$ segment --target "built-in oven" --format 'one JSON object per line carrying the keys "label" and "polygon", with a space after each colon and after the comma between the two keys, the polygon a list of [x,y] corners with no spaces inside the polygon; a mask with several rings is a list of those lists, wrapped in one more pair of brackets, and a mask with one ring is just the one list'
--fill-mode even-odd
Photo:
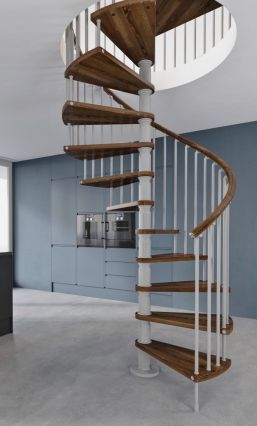
{"label": "built-in oven", "polygon": [[87,247],[102,247],[104,243],[104,218],[102,214],[96,213],[89,213],[85,214],[77,214],[77,245]]}
{"label": "built-in oven", "polygon": [[106,213],[105,231],[106,247],[127,248],[135,248],[136,243],[135,232],[135,213],[127,212],[120,212],[116,213]]}
{"label": "built-in oven", "polygon": [[113,213],[93,213],[77,214],[77,246],[92,247],[121,248],[136,248],[135,225],[135,212],[119,212]]}

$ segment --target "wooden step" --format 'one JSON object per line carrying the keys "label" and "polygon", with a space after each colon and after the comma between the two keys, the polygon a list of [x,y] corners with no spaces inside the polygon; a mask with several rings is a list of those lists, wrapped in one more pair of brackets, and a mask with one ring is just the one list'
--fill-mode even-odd
{"label": "wooden step", "polygon": [[79,160],[93,160],[104,158],[119,156],[127,155],[137,153],[140,148],[145,148],[145,147],[153,149],[154,148],[154,144],[150,142],[131,142],[129,143],[122,143],[104,144],[82,145],[72,145],[64,147],[64,152],[68,154]]}
{"label": "wooden step", "polygon": [[[136,319],[143,321],[151,322],[169,325],[179,327],[190,329],[195,329],[195,313],[167,312],[152,312],[151,315],[141,315],[136,312]],[[233,330],[233,322],[232,318],[229,318],[229,324],[224,328],[222,328],[222,318],[220,315],[220,332],[227,335],[231,334]],[[200,314],[199,319],[199,329],[202,331],[207,331],[207,314]],[[211,319],[211,331],[216,334],[216,314],[212,314]]]}
{"label": "wooden step", "polygon": [[98,187],[107,188],[114,188],[138,182],[140,177],[146,176],[150,177],[154,177],[154,172],[148,171],[142,171],[140,172],[131,172],[118,175],[99,177],[98,178],[82,179],[80,180],[80,184],[82,185]]}
{"label": "wooden step", "polygon": [[214,0],[190,0],[190,2],[187,0],[179,0],[175,1],[165,0],[156,0],[156,36],[162,33],[177,27],[198,17],[211,11],[221,7],[221,4]]}
{"label": "wooden step", "polygon": [[[165,254],[160,254],[154,255],[150,258],[137,258],[137,262],[140,263],[154,263],[167,262],[188,261],[193,261],[195,260],[195,256],[194,254],[174,253],[167,253],[169,254],[163,253]],[[200,255],[200,260],[207,260],[207,255]]]}
{"label": "wooden step", "polygon": [[65,77],[68,78],[72,75],[74,80],[95,85],[104,87],[109,89],[113,89],[134,94],[138,94],[138,91],[144,89],[151,89],[154,93],[154,86],[145,80],[139,75],[108,52],[100,47],[98,47],[82,55],[69,65],[65,72]]}
{"label": "wooden step", "polygon": [[[141,286],[137,285],[136,287],[136,291],[145,292],[195,292],[195,281],[191,280],[193,281],[184,281],[172,282],[154,283],[150,286],[146,287],[147,286]],[[202,292],[207,292],[207,281],[200,281],[199,286],[199,291]],[[211,290],[214,294],[217,290],[217,285],[216,283],[212,283]],[[221,291],[223,291],[223,287],[221,285]]]}
{"label": "wooden step", "polygon": [[93,13],[91,16],[92,21],[96,24],[98,19],[101,19],[101,29],[115,45],[137,65],[141,60],[146,59],[151,60],[154,64],[155,50],[155,30],[156,15],[155,0],[126,0],[121,2],[115,3],[100,9]]}
{"label": "wooden step", "polygon": [[139,200],[141,201],[137,201],[120,204],[107,207],[106,211],[137,211],[139,210],[139,206],[151,206],[151,208],[154,204],[154,201],[150,200]]}
{"label": "wooden step", "polygon": [[220,366],[216,366],[216,355],[211,355],[211,371],[206,371],[207,363],[207,354],[199,351],[199,373],[197,376],[194,372],[194,364],[195,354],[194,350],[181,347],[158,341],[152,340],[151,343],[147,344],[140,343],[136,340],[136,347],[140,349],[154,358],[191,380],[197,383],[215,378],[228,370],[231,365],[231,360],[222,361],[222,357],[220,360]]}
{"label": "wooden step", "polygon": [[139,119],[143,118],[147,118],[154,119],[154,115],[150,113],[141,112],[137,111],[111,107],[107,106],[84,103],[73,101],[67,101],[64,106],[62,115],[64,124],[79,125],[116,124],[137,124]]}
{"label": "wooden step", "polygon": [[179,230],[177,229],[137,229],[136,232],[137,235],[158,235],[175,234],[179,234]]}

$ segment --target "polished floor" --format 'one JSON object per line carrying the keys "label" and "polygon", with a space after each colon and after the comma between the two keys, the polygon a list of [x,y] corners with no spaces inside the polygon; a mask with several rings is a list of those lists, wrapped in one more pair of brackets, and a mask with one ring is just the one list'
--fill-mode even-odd
{"label": "polished floor", "polygon": [[[233,362],[231,369],[224,375],[212,381],[200,384],[200,414],[193,414],[193,384],[178,374],[165,368],[156,379],[143,379],[131,377],[127,367],[136,360],[136,353],[133,342],[137,332],[138,323],[133,319],[136,306],[128,303],[94,299],[71,295],[55,294],[30,290],[15,290],[14,295],[14,335],[0,338],[0,426],[7,426],[190,426],[257,426],[257,320],[235,319],[235,331],[229,339],[228,350]],[[153,327],[153,337],[190,347],[194,341],[192,331],[157,325]]]}

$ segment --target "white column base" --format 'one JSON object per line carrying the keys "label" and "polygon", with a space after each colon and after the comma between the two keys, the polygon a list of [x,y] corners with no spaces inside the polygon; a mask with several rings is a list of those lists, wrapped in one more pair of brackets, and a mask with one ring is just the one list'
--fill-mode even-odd
{"label": "white column base", "polygon": [[131,366],[130,365],[129,370],[132,376],[143,378],[153,378],[159,375],[159,368],[155,366],[150,366],[150,369],[148,370],[142,370],[140,369],[136,366]]}

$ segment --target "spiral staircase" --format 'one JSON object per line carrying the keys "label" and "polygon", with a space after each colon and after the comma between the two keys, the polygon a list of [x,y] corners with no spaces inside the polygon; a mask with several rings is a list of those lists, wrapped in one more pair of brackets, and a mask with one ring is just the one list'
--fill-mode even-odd
{"label": "spiral staircase", "polygon": [[[110,205],[106,210],[115,212],[138,211],[138,228],[136,232],[138,237],[138,283],[136,287],[139,299],[139,308],[135,318],[140,322],[140,332],[135,344],[138,351],[138,364],[130,369],[131,373],[140,377],[155,377],[159,369],[151,361],[155,359],[188,378],[195,385],[195,411],[199,411],[198,386],[200,382],[214,378],[229,369],[231,363],[226,354],[226,336],[232,332],[233,322],[229,314],[229,207],[235,192],[235,179],[233,173],[225,161],[209,150],[179,135],[157,123],[151,109],[151,97],[155,90],[151,82],[151,69],[155,61],[155,40],[156,36],[220,7],[218,2],[211,0],[176,1],[160,0],[126,0],[97,9],[90,17],[96,28],[96,47],[83,54],[79,50],[75,60],[71,60],[65,72],[67,83],[67,100],[63,108],[63,121],[69,128],[70,144],[64,147],[64,152],[84,162],[84,177],[80,183],[84,185],[110,189]],[[85,143],[75,143],[74,132],[89,126],[93,129],[115,125],[128,126],[138,125],[140,133],[137,141],[92,143],[89,137],[85,137]],[[194,293],[195,312],[160,312],[151,310],[151,293]],[[168,262],[190,262],[194,265],[191,279],[184,281],[151,283],[151,264]],[[194,340],[193,349],[151,339],[151,322],[194,330]],[[77,99],[75,99],[75,90],[78,83],[100,88],[102,100],[105,94],[111,105],[107,105],[91,102],[81,102],[77,89]],[[101,47],[101,31],[139,68],[139,74]],[[158,205],[155,182],[157,173],[155,151],[157,137],[163,146],[162,185],[163,189],[162,206]],[[167,196],[169,179],[167,173],[167,149],[172,150],[172,226],[167,226]],[[171,253],[151,254],[151,238],[157,235],[173,239]],[[139,96],[139,107],[137,111],[129,105],[114,90]],[[163,219],[162,227],[155,227],[155,213],[162,208]],[[131,186],[131,199],[124,202],[123,187]],[[200,351],[200,330],[206,334],[205,351]],[[124,171],[123,158],[131,156],[131,170]],[[200,295],[206,295],[206,313],[200,311]],[[113,204],[113,190],[120,188],[120,203]],[[114,157],[120,158],[120,173],[114,173]],[[100,176],[95,175],[95,161],[100,161]],[[134,185],[138,185],[138,194],[135,200]],[[90,161],[92,173],[88,178],[88,165]],[[138,157],[138,166],[135,171],[135,157]],[[191,195],[189,188],[191,182],[193,186]],[[192,219],[194,227],[188,228]],[[192,212],[188,209],[192,201]]]}

